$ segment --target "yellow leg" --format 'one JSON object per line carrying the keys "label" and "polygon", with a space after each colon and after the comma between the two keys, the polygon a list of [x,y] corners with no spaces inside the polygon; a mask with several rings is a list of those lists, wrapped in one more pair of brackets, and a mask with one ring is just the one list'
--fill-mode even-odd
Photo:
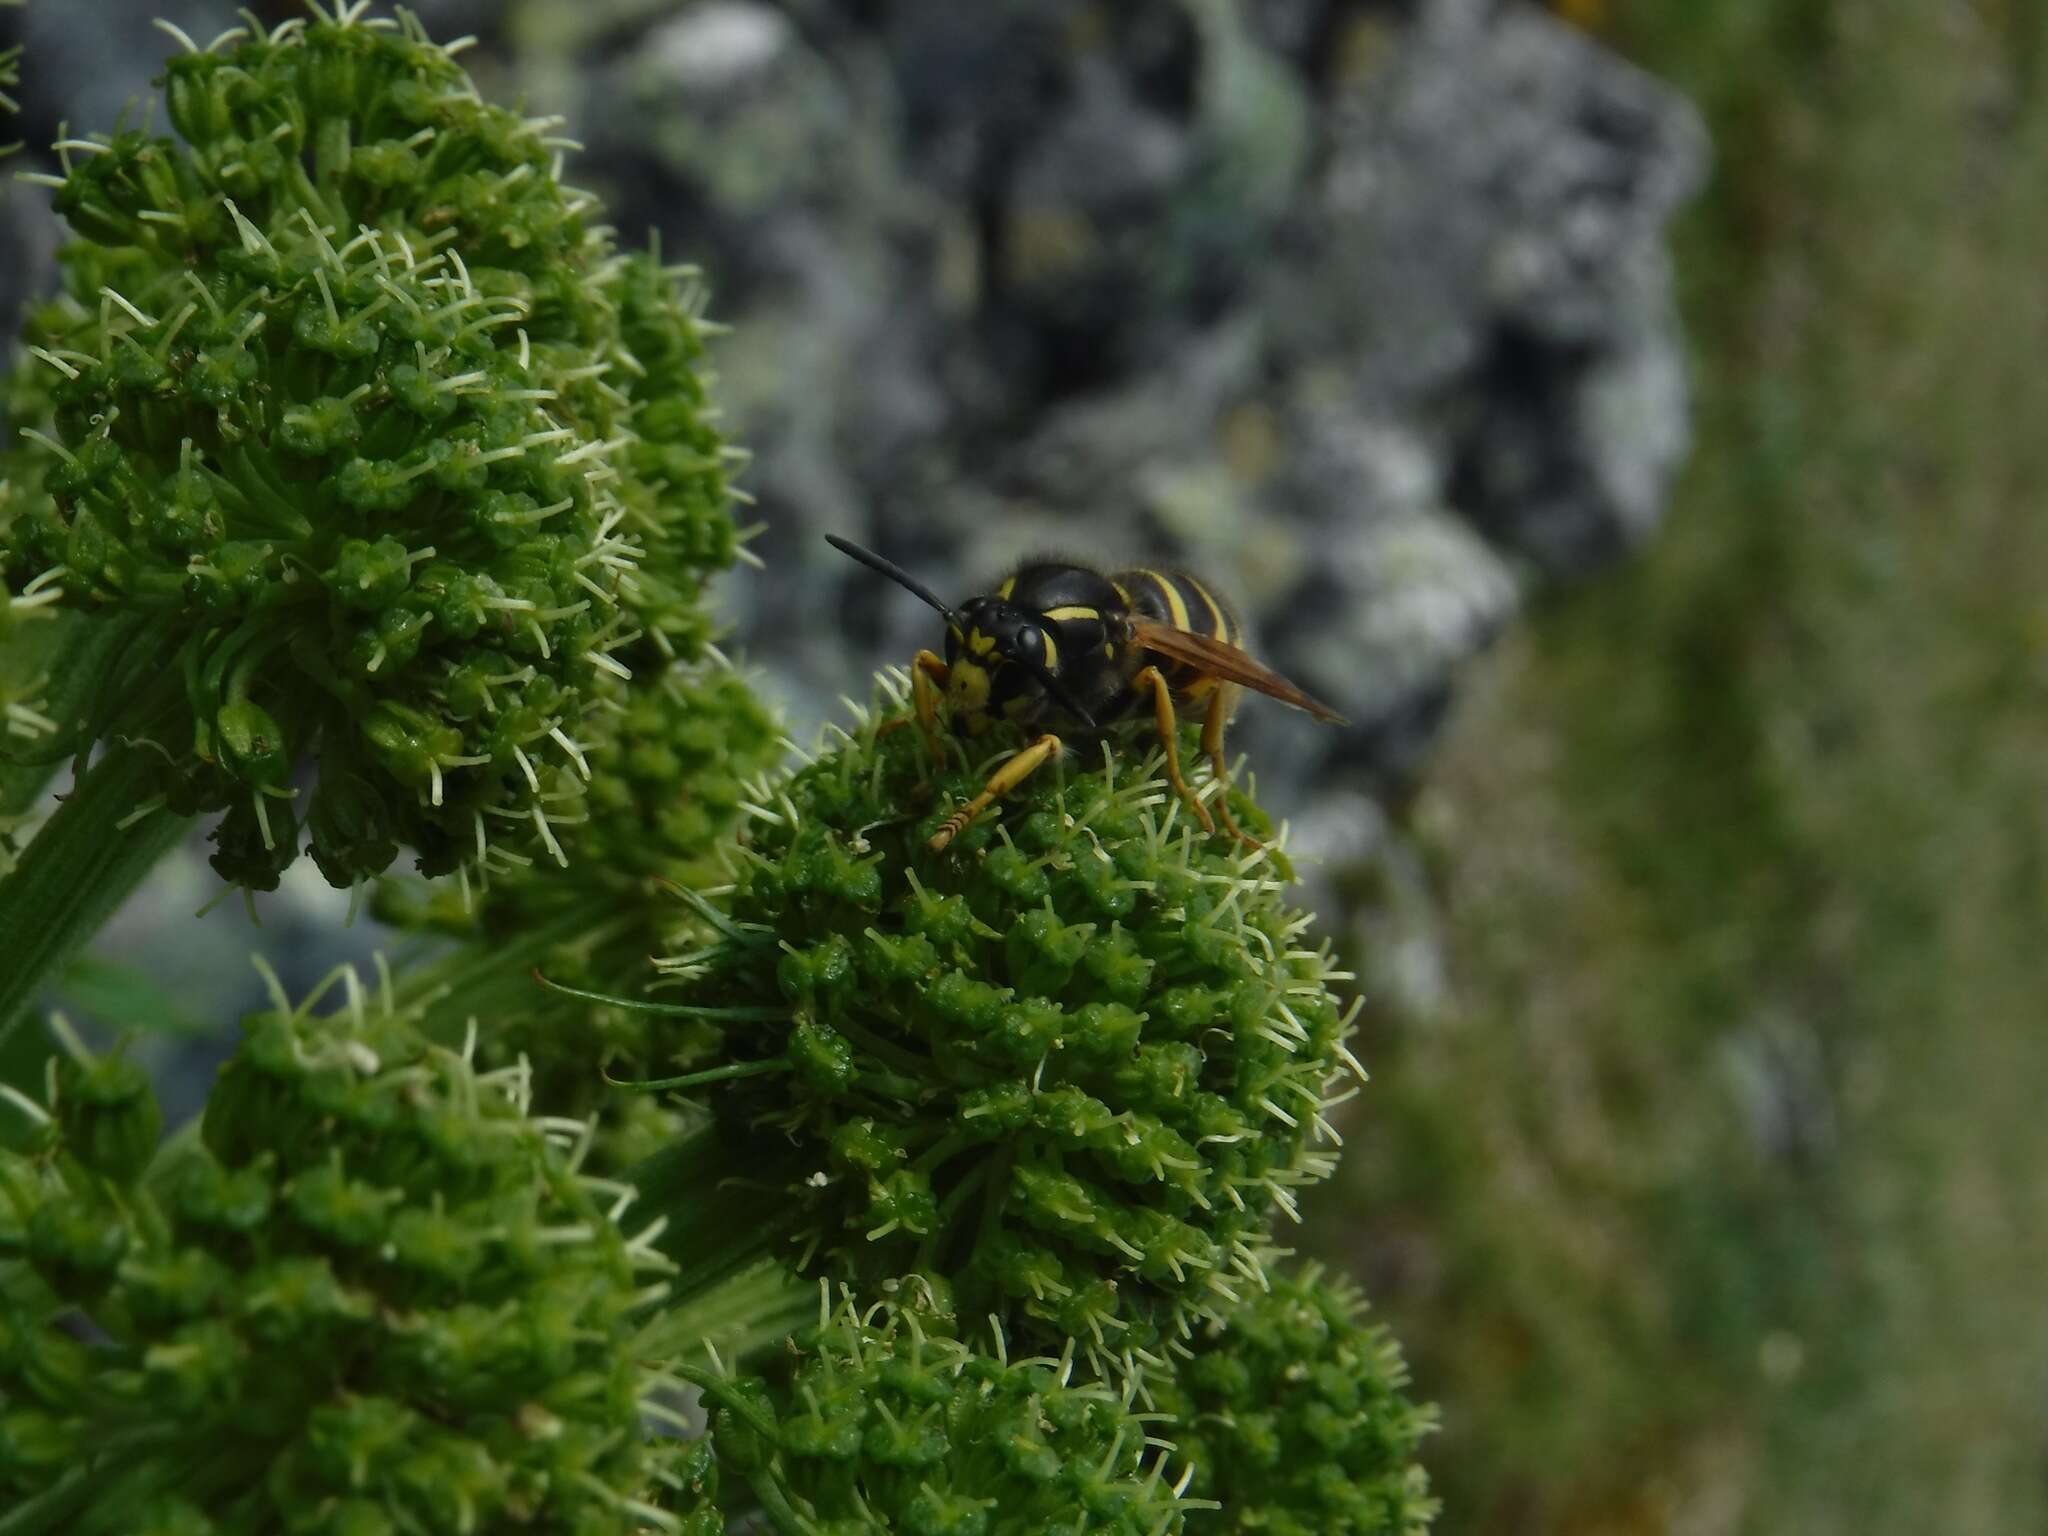
{"label": "yellow leg", "polygon": [[1242,843],[1254,848],[1262,847],[1263,843],[1243,831],[1234,818],[1227,804],[1229,781],[1223,751],[1223,736],[1229,705],[1228,684],[1218,684],[1211,695],[1204,723],[1202,745],[1219,786],[1216,809],[1226,830]]}
{"label": "yellow leg", "polygon": [[1157,731],[1165,753],[1165,765],[1170,784],[1206,833],[1214,835],[1215,827],[1207,809],[1195,795],[1182,776],[1177,756],[1177,719],[1168,684],[1156,667],[1147,665],[1133,677],[1133,686],[1141,691],[1149,688],[1152,693]]}
{"label": "yellow leg", "polygon": [[[928,649],[919,651],[913,659],[911,670],[915,722],[924,738],[934,761],[942,765],[946,759],[937,718],[937,704],[940,692],[947,684],[949,671],[943,659]],[[908,723],[911,719],[899,718],[883,723],[876,733],[878,738]]]}
{"label": "yellow leg", "polygon": [[1052,760],[1063,748],[1057,735],[1045,734],[1007,759],[987,781],[982,791],[953,814],[928,841],[929,850],[939,853],[983,811],[1021,783],[1046,762]]}

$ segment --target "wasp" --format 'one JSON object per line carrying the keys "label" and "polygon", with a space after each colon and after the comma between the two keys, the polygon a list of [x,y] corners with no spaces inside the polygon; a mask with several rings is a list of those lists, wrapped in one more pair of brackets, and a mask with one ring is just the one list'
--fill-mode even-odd
{"label": "wasp", "polygon": [[[1060,730],[1098,735],[1149,705],[1171,785],[1206,833],[1215,834],[1215,820],[1181,775],[1176,728],[1181,710],[1203,716],[1202,749],[1220,783],[1227,783],[1222,737],[1242,688],[1258,691],[1328,722],[1343,723],[1337,713],[1245,652],[1238,619],[1207,585],[1185,573],[1139,568],[1108,574],[1063,559],[1028,562],[989,592],[952,607],[891,561],[849,541],[827,534],[831,546],[899,585],[939,612],[946,624],[945,655],[920,649],[911,668],[916,723],[936,756],[942,756],[937,716],[942,695],[957,726],[976,736],[1000,719],[1043,733],[1012,756],[927,841],[932,852],[942,851],[973,820],[1064,749]],[[1232,818],[1224,796],[1215,805],[1229,834],[1255,845]]]}

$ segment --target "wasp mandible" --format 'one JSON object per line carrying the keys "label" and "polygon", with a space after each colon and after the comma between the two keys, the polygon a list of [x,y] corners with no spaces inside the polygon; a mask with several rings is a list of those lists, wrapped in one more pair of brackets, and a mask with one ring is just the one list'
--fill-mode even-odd
{"label": "wasp mandible", "polygon": [[[1215,821],[1182,776],[1177,751],[1177,711],[1203,712],[1202,748],[1220,784],[1228,784],[1222,737],[1241,688],[1250,688],[1334,724],[1342,717],[1240,648],[1241,629],[1230,609],[1207,586],[1188,574],[1139,568],[1107,575],[1075,562],[1044,560],[1027,563],[990,592],[952,607],[891,561],[846,540],[827,534],[830,545],[903,587],[940,613],[946,622],[945,656],[920,649],[911,666],[916,722],[936,756],[941,756],[936,708],[942,691],[958,726],[977,736],[999,718],[1025,727],[1049,726],[1096,735],[1150,703],[1170,783],[1206,833],[1215,833]],[[930,850],[941,851],[981,813],[1063,750],[1062,736],[1049,729],[1013,755],[929,839]],[[1228,832],[1247,844],[1256,842],[1237,825],[1222,794],[1215,806]]]}

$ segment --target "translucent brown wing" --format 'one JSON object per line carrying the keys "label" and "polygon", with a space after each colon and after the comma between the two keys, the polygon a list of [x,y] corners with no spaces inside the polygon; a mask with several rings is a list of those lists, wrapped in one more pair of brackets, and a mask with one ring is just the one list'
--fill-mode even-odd
{"label": "translucent brown wing", "polygon": [[1303,710],[1322,721],[1343,724],[1343,717],[1237,647],[1180,629],[1140,619],[1135,624],[1135,639],[1143,649],[1194,669],[1204,675],[1239,684]]}

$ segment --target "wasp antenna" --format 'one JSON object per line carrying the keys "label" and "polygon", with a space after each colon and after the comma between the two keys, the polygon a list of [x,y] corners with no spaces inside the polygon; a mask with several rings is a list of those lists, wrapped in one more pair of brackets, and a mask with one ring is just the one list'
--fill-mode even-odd
{"label": "wasp antenna", "polygon": [[838,536],[827,534],[825,539],[836,549],[901,586],[941,613],[950,623],[955,621],[955,611],[951,606],[941,601],[933,592],[894,563],[875,553]]}

